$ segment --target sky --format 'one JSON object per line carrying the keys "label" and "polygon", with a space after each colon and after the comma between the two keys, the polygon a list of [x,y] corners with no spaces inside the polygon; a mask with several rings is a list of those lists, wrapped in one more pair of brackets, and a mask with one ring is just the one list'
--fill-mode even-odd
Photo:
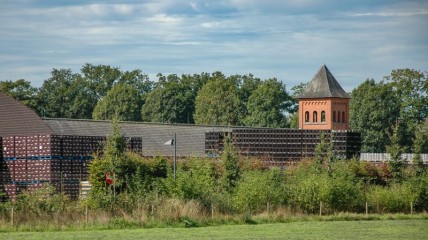
{"label": "sky", "polygon": [[327,66],[345,90],[350,91],[369,78],[380,80],[398,68],[410,68],[422,71],[428,71],[428,0],[329,0],[232,0],[200,1],[171,0],[77,1],[56,0],[52,1],[32,0],[0,0],[0,80],[11,80],[24,79],[39,87],[51,76],[52,69],[66,68],[78,73],[85,63],[114,66],[124,70],[140,69],[155,81],[157,73],[168,74],[189,74],[220,71],[227,75],[252,73],[256,77],[265,79],[274,77],[284,82],[289,90],[297,84],[310,81],[323,63]]}

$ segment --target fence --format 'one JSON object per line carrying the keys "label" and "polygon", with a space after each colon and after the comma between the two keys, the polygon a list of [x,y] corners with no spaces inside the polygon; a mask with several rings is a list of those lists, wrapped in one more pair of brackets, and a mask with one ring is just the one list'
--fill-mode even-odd
{"label": "fence", "polygon": [[[361,153],[360,156],[360,160],[364,161],[373,162],[387,162],[391,160],[390,154],[386,153]],[[411,164],[413,161],[413,159],[415,154],[409,153],[403,153],[401,156],[401,158]],[[421,158],[424,164],[428,164],[428,154],[420,154]]]}

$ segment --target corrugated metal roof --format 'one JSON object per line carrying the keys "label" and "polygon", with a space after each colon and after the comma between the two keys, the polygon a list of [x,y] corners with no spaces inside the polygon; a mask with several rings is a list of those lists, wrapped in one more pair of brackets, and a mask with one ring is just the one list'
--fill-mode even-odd
{"label": "corrugated metal roof", "polygon": [[13,135],[17,136],[22,135],[45,134],[50,134],[53,132],[49,127],[35,112],[11,97],[4,94],[0,92],[0,136],[4,136]]}
{"label": "corrugated metal roof", "polygon": [[320,69],[311,81],[303,93],[298,96],[298,98],[350,98],[350,96],[346,93],[332,74],[329,70],[326,65],[322,65]]}
{"label": "corrugated metal roof", "polygon": [[[207,126],[170,124],[161,124],[132,122],[120,122],[119,126],[124,137],[142,137],[142,143],[143,155],[149,156],[164,155],[169,156],[173,155],[173,147],[164,145],[167,141],[172,139],[176,132],[177,140],[177,156],[200,156],[205,155],[205,133],[209,131],[231,131],[230,128],[218,126],[211,127]],[[53,130],[53,134],[62,135],[93,136],[106,136],[110,134],[112,130],[112,126],[111,122],[107,121],[79,120],[65,119],[44,119],[45,123]]]}

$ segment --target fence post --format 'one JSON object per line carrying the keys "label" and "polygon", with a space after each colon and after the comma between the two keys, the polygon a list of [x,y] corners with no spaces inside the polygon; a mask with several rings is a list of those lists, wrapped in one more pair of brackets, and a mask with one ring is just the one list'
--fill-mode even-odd
{"label": "fence post", "polygon": [[365,207],[366,212],[365,213],[367,217],[368,214],[368,202],[366,202]]}
{"label": "fence post", "polygon": [[212,202],[211,207],[211,218],[214,218],[214,205]]}
{"label": "fence post", "polygon": [[411,208],[410,209],[410,214],[413,214],[413,203],[411,200],[410,205]]}
{"label": "fence post", "polygon": [[88,207],[86,204],[85,211],[85,222],[87,225],[88,221]]}
{"label": "fence post", "polygon": [[270,206],[268,201],[267,203],[267,214],[269,215],[270,210]]}
{"label": "fence post", "polygon": [[11,224],[13,227],[14,223],[14,207],[12,207],[11,212]]}
{"label": "fence post", "polygon": [[322,216],[322,201],[320,201],[319,214],[319,216]]}

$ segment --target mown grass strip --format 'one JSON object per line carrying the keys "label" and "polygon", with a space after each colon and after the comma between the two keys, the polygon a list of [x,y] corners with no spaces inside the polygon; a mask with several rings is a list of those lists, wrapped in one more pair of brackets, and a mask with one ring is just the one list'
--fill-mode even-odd
{"label": "mown grass strip", "polygon": [[422,220],[387,220],[365,221],[310,221],[251,225],[228,225],[207,227],[191,228],[161,228],[139,229],[107,230],[71,231],[47,232],[10,232],[0,234],[0,239],[7,239],[11,240],[20,239],[101,239],[105,240],[110,239],[159,239],[163,240],[168,239],[393,239],[413,239],[411,240],[425,239],[428,235],[428,220],[420,219]]}

